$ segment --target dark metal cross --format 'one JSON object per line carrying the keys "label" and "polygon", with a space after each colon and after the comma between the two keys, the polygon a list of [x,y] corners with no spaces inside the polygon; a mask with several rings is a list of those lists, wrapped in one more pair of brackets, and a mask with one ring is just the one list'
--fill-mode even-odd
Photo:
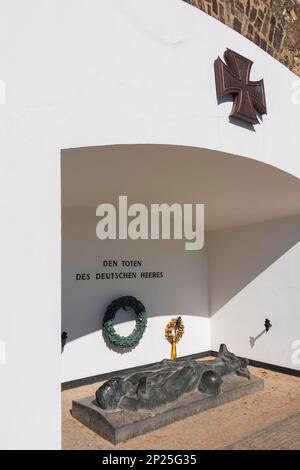
{"label": "dark metal cross", "polygon": [[266,100],[263,80],[257,81],[250,81],[250,75],[253,62],[237,53],[228,48],[224,54],[225,64],[219,56],[215,63],[215,70],[216,86],[218,99],[225,97],[227,95],[234,95],[234,104],[230,116],[237,119],[244,121],[251,124],[255,124],[260,123],[257,116],[258,112],[260,115],[267,114]]}

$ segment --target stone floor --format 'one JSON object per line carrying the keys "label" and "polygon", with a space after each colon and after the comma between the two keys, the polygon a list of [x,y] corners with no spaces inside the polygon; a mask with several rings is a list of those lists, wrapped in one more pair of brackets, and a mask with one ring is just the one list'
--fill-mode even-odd
{"label": "stone floor", "polygon": [[231,445],[226,447],[226,449],[235,450],[262,450],[266,449],[275,450],[299,450],[300,446],[300,412],[278,422],[276,422],[266,428],[243,439]]}
{"label": "stone floor", "polygon": [[63,446],[64,450],[75,449],[83,450],[136,449],[161,450],[178,449],[300,449],[300,378],[290,376],[252,367],[248,367],[253,373],[264,378],[265,382],[265,390],[187,418],[115,446],[94,433],[72,418],[70,411],[72,400],[94,394],[100,383],[64,391],[62,395],[62,412]]}

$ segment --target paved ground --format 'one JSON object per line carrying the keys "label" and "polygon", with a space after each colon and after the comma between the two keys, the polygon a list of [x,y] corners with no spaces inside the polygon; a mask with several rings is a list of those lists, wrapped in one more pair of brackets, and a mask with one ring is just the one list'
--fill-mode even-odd
{"label": "paved ground", "polygon": [[231,445],[226,447],[226,449],[237,450],[291,450],[300,450],[300,412],[278,422],[274,423],[266,428]]}
{"label": "paved ground", "polygon": [[190,417],[115,446],[94,433],[71,417],[70,411],[72,400],[94,394],[99,384],[89,385],[62,392],[63,438],[63,449],[70,449],[152,449],[156,450],[181,449],[222,449],[226,448],[241,449],[300,449],[300,378],[294,377],[265,370],[249,367],[251,372],[265,379],[265,390]]}

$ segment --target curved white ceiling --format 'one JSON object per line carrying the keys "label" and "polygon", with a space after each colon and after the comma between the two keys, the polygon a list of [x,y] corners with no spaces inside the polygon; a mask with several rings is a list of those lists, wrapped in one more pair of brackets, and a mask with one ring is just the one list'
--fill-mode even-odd
{"label": "curved white ceiling", "polygon": [[274,167],[249,159],[220,152],[189,147],[162,145],[117,145],[64,150],[62,154],[62,206],[87,206],[96,208],[98,204],[105,202],[117,203],[119,195],[127,195],[129,204],[138,202],[146,204],[155,203],[205,203],[206,230],[215,230],[291,216],[300,213],[300,180]]}

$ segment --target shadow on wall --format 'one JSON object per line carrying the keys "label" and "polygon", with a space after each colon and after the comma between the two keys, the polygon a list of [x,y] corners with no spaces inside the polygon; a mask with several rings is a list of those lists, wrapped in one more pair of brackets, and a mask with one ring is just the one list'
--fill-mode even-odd
{"label": "shadow on wall", "polygon": [[264,328],[259,334],[254,337],[252,336],[249,337],[249,340],[251,349],[253,349],[256,343],[261,337],[267,333],[266,329]]}
{"label": "shadow on wall", "polygon": [[[250,159],[220,152],[183,146],[140,144],[66,149],[62,153],[62,329],[68,332],[68,342],[95,332],[101,333],[103,315],[110,302],[120,296],[131,295],[142,301],[146,308],[149,318],[176,315],[187,315],[207,319],[217,311],[300,240],[300,179],[267,164]],[[153,203],[203,203],[205,207],[205,247],[198,252],[186,251],[182,240],[111,240],[99,241],[96,236],[96,208],[100,202],[110,202],[117,207],[119,195],[127,195],[129,203],[142,202],[148,206]],[[95,280],[95,273],[125,271],[137,271],[137,279]],[[134,326],[134,321],[130,321],[121,312],[115,320],[122,324],[118,333],[127,323],[129,330],[121,335],[126,336]],[[142,260],[142,265],[139,269],[121,267],[122,260]],[[141,271],[164,273],[162,278],[141,278]],[[104,267],[104,260],[118,260],[118,267],[109,269]],[[75,280],[76,273],[91,274],[91,280]],[[254,337],[260,332],[260,327],[251,333]]]}
{"label": "shadow on wall", "polygon": [[[218,311],[257,277],[300,241],[300,216],[294,216],[278,220],[215,232],[209,233],[209,275],[210,297],[210,314],[213,315]],[[253,338],[254,343],[259,338]]]}

